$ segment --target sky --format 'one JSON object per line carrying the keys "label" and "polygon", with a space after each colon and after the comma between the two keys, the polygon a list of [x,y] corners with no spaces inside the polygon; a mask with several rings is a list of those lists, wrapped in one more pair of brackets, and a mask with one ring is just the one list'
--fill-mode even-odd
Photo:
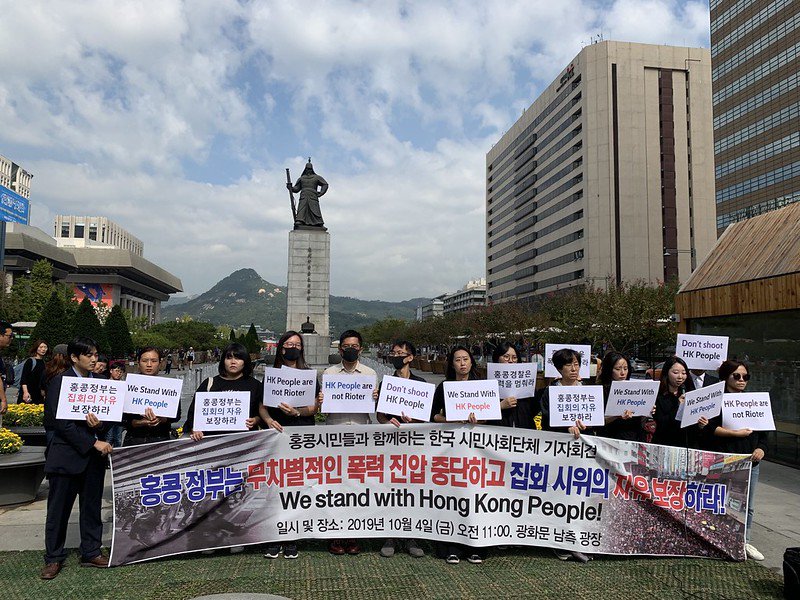
{"label": "sky", "polygon": [[331,188],[321,200],[323,217],[331,236],[331,293],[365,299],[401,300],[456,291],[472,278],[485,276],[485,156],[491,147],[584,46],[597,39],[709,47],[708,1],[634,0],[346,1],[122,0],[88,1],[0,0],[0,153],[31,172],[31,223],[52,235],[55,214],[106,215],[144,242],[144,256],[179,277],[187,294],[201,293],[238,268],[252,268],[271,283],[286,285],[288,234],[293,225],[284,169],[296,179],[309,156]]}

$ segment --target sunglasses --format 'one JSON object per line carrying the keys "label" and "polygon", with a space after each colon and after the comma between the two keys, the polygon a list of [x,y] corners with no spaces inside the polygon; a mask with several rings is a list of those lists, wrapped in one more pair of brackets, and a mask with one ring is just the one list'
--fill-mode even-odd
{"label": "sunglasses", "polygon": [[743,375],[739,373],[732,373],[731,376],[734,380],[738,381],[742,380],[745,381],[749,381],[750,379],[750,374],[745,374]]}

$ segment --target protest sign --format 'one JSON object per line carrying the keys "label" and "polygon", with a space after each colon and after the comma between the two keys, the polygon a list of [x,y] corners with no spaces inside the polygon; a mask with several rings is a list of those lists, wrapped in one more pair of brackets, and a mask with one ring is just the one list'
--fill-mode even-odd
{"label": "protest sign", "polygon": [[[376,426],[295,427],[282,433],[263,431],[206,437],[199,442],[180,440],[114,449],[112,456],[113,532],[110,564],[114,566],[207,549],[311,539],[417,538],[480,547],[503,545],[538,546],[600,554],[699,557],[744,560],[744,512],[733,508],[729,498],[747,498],[751,463],[747,455],[729,455],[588,436],[577,439],[568,434],[477,425],[410,424],[399,429]],[[708,467],[687,471],[675,467],[685,463]]]}
{"label": "protest sign", "polygon": [[151,408],[156,417],[176,418],[180,403],[183,380],[174,378],[152,376],[137,374],[129,374],[124,382],[127,386],[127,392],[124,405],[124,413],[143,414],[147,408]]}
{"label": "protest sign", "polygon": [[98,378],[64,376],[60,387],[56,419],[84,421],[87,414],[94,413],[101,421],[120,422],[122,417],[126,391],[126,385],[124,381],[117,381]]}
{"label": "protest sign", "polygon": [[568,348],[578,352],[581,357],[580,366],[580,379],[586,379],[590,377],[591,369],[590,363],[591,361],[591,348],[589,345],[567,344],[545,344],[545,367],[544,376],[550,378],[558,378],[562,376],[552,363],[552,356],[556,351],[564,348]]}
{"label": "protest sign", "polygon": [[531,397],[535,394],[536,374],[537,372],[536,365],[531,363],[487,363],[487,377],[498,381],[499,392],[501,400],[511,397],[518,398],[526,398]]}
{"label": "protest sign", "polygon": [[470,413],[474,413],[477,420],[501,420],[500,402],[498,384],[496,380],[469,380],[467,381],[445,381],[443,389],[446,415],[449,421],[464,421],[468,420]]}
{"label": "protest sign", "polygon": [[718,370],[723,361],[727,359],[728,343],[729,338],[725,336],[717,336],[682,334],[677,334],[676,349],[676,356],[684,360],[689,369],[704,370]]}
{"label": "protest sign", "polygon": [[549,409],[550,415],[549,419],[551,427],[568,427],[574,425],[579,420],[586,426],[602,426],[604,422],[603,409],[603,386],[580,386],[550,386],[549,391]]}
{"label": "protest sign", "polygon": [[720,414],[722,399],[725,387],[725,382],[720,382],[713,385],[689,392],[685,393],[684,408],[681,417],[681,428],[697,424],[700,417],[704,417],[710,419]]}
{"label": "protest sign", "polygon": [[435,390],[435,385],[423,381],[419,381],[387,375],[383,377],[378,403],[377,411],[386,414],[399,416],[404,414],[410,418],[425,422],[429,421],[432,401]]}
{"label": "protest sign", "polygon": [[249,417],[250,403],[250,392],[240,391],[228,391],[226,392],[197,392],[195,396],[194,419],[192,427],[194,431],[208,432],[213,431],[247,431],[246,421]]}
{"label": "protest sign", "polygon": [[650,417],[656,400],[660,382],[656,381],[636,380],[638,381],[630,380],[626,381],[616,381],[612,382],[606,405],[605,416],[620,416],[627,410],[632,412],[634,416]]}
{"label": "protest sign", "polygon": [[768,392],[758,392],[756,393],[724,393],[722,400],[722,426],[727,429],[750,429],[754,431],[771,431],[775,430],[774,420],[771,408],[771,400]]}
{"label": "protest sign", "polygon": [[323,374],[323,400],[322,413],[375,413],[375,403],[373,396],[376,384],[376,376],[366,375],[332,374]]}
{"label": "protest sign", "polygon": [[264,374],[264,405],[277,408],[282,402],[294,407],[302,407],[315,405],[316,399],[316,384],[317,378],[316,371],[290,368],[285,366],[280,368],[266,367]]}

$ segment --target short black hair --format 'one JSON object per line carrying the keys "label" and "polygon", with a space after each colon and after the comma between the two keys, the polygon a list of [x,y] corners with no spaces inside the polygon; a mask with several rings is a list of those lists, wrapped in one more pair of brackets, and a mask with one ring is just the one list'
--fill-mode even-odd
{"label": "short black hair", "polygon": [[359,345],[363,345],[363,339],[361,334],[357,330],[348,329],[343,332],[340,336],[339,341],[340,347],[344,343],[345,338],[356,337],[359,341]]}
{"label": "short black hair", "polygon": [[98,362],[108,363],[109,361],[109,359],[107,355],[103,354],[98,354],[97,361]]}
{"label": "short black hair", "polygon": [[230,357],[239,359],[244,361],[243,373],[243,377],[247,378],[252,375],[253,369],[252,361],[246,347],[237,342],[232,342],[225,347],[221,354],[218,370],[219,374],[224,377],[226,375],[226,371],[224,362],[226,358]]}
{"label": "short black hair", "polygon": [[580,366],[582,358],[580,353],[570,348],[562,348],[553,353],[552,362],[555,368],[560,372],[564,366],[573,362],[576,359]]}
{"label": "short black hair", "polygon": [[498,363],[500,357],[506,354],[509,349],[513,349],[519,359],[519,353],[516,348],[513,344],[507,341],[504,341],[499,343],[492,353],[492,363]]}
{"label": "short black hair", "polygon": [[67,348],[67,354],[70,358],[73,356],[89,355],[98,351],[98,349],[96,341],[87,337],[76,337],[69,342]]}
{"label": "short black hair", "polygon": [[396,347],[404,348],[411,356],[416,356],[416,349],[413,343],[409,341],[405,340],[397,340],[391,343],[390,349]]}
{"label": "short black hair", "polygon": [[4,334],[7,329],[11,329],[13,333],[13,328],[11,324],[5,321],[0,321],[0,333]]}
{"label": "short black hair", "polygon": [[137,362],[139,362],[144,354],[150,352],[154,352],[158,353],[159,361],[163,358],[162,349],[152,346],[147,346],[140,349],[137,353]]}

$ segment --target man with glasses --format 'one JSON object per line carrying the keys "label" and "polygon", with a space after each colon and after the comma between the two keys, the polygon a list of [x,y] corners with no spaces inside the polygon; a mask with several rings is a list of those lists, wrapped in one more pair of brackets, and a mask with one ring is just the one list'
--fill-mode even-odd
{"label": "man with glasses", "polygon": [[[5,395],[7,371],[5,362],[2,356],[0,356],[0,375],[2,378],[2,385],[0,385],[0,423],[2,423],[2,415],[7,412],[7,399]],[[4,321],[0,321],[0,346],[0,350],[7,348],[10,344],[14,336],[11,324]]]}

